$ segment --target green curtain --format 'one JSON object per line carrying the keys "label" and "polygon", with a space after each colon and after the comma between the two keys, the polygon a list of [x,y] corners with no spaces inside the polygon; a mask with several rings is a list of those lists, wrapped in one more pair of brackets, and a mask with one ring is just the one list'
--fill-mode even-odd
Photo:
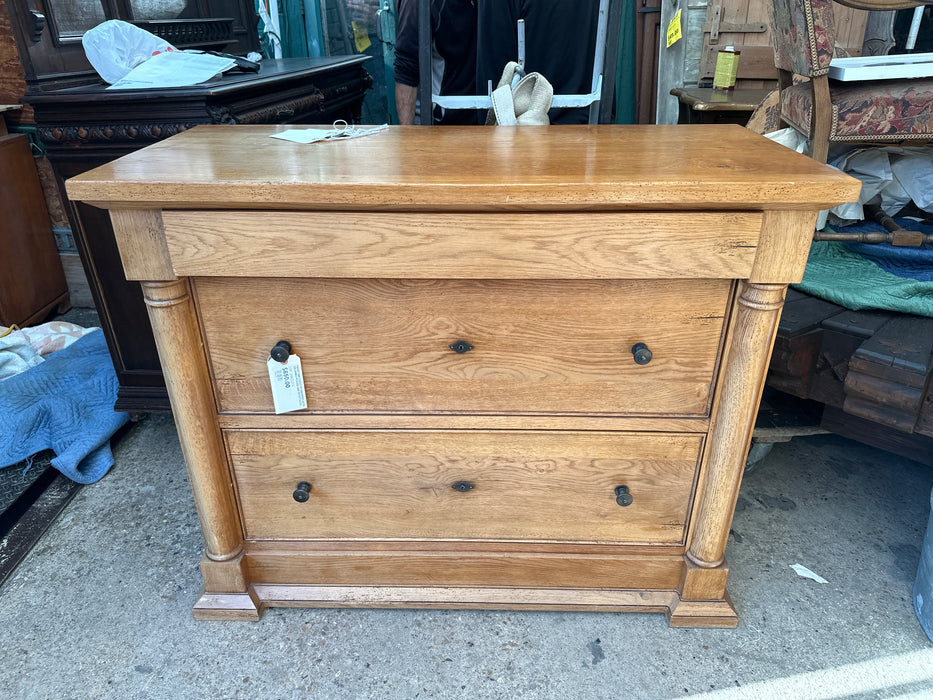
{"label": "green curtain", "polygon": [[321,23],[320,5],[319,0],[281,0],[279,7],[279,22],[281,33],[282,49],[283,57],[300,57],[323,56],[323,37]]}
{"label": "green curtain", "polygon": [[635,124],[635,53],[636,5],[635,0],[623,0],[619,47],[616,72],[614,106],[615,115],[614,122],[618,124]]}

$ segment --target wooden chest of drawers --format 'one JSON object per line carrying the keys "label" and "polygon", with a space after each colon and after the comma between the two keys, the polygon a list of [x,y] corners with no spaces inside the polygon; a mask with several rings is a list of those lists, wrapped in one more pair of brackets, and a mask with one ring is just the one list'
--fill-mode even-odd
{"label": "wooden chest of drawers", "polygon": [[[801,279],[817,209],[856,198],[858,182],[738,127],[573,127],[511,129],[398,127],[367,138],[306,146],[268,138],[278,127],[200,127],[68,181],[69,196],[109,209],[128,278],[142,281],[205,537],[204,590],[193,610],[202,619],[256,619],[266,605],[495,608],[662,611],[678,626],[735,626],[737,619],[726,590],[725,546],[774,332],[788,283]],[[283,339],[301,359],[308,409],[275,415],[266,364],[272,347]]]}

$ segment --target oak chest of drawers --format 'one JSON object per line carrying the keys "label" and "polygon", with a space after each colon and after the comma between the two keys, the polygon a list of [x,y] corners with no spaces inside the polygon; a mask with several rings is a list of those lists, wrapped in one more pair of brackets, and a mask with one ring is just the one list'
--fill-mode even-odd
{"label": "oak chest of drawers", "polygon": [[[735,626],[737,618],[726,590],[725,546],[773,337],[787,284],[801,278],[818,209],[856,198],[858,182],[740,128],[727,126],[567,128],[395,128],[366,138],[301,146],[269,137],[280,127],[200,127],[68,181],[70,198],[109,208],[127,278],[142,281],[205,539],[204,590],[193,611],[203,619],[257,619],[266,605],[664,611],[673,626]],[[271,349],[284,339],[301,359],[307,409],[276,415],[266,365]]]}

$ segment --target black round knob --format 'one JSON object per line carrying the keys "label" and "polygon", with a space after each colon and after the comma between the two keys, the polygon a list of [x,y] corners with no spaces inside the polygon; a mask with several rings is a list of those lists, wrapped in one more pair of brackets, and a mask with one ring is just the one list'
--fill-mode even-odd
{"label": "black round knob", "polygon": [[615,488],[616,501],[619,506],[627,506],[633,504],[633,497],[629,492],[629,488],[623,484]]}
{"label": "black round knob", "polygon": [[292,352],[292,345],[287,341],[281,340],[271,349],[270,354],[273,360],[282,363],[287,362],[289,357]]}
{"label": "black round knob", "polygon": [[293,493],[294,500],[300,503],[308,502],[312,486],[309,482],[300,482]]}
{"label": "black round knob", "polygon": [[645,365],[651,361],[653,356],[651,351],[645,343],[638,342],[631,349],[636,364]]}
{"label": "black round knob", "polygon": [[451,485],[453,489],[460,492],[466,492],[475,488],[475,486],[473,483],[466,481],[459,481]]}

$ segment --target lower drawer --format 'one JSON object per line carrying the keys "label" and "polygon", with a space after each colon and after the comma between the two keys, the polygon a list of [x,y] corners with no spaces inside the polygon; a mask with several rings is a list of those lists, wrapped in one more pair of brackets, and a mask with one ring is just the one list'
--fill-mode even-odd
{"label": "lower drawer", "polygon": [[[247,430],[224,433],[233,465],[246,537],[254,539],[414,539],[515,540],[677,544],[683,541],[703,435],[690,434],[599,432],[425,431],[279,431]],[[310,486],[307,500],[299,503],[294,493],[302,481]],[[626,487],[629,497],[617,498],[619,486]]]}

